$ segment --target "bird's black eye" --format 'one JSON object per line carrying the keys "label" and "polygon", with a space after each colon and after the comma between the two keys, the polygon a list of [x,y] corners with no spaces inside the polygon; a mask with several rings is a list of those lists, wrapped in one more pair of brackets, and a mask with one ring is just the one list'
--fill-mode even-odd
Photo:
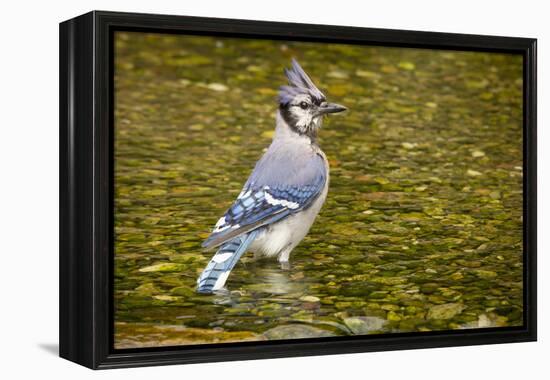
{"label": "bird's black eye", "polygon": [[300,103],[300,107],[305,110],[306,109],[310,106],[309,105],[307,102],[303,101]]}

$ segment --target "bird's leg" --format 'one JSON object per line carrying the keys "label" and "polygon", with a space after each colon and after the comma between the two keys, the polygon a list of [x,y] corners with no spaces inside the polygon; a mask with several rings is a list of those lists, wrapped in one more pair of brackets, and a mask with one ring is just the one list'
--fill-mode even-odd
{"label": "bird's leg", "polygon": [[289,262],[289,256],[292,249],[291,247],[286,247],[279,255],[278,260],[280,264],[281,269],[284,270],[290,270],[291,266]]}
{"label": "bird's leg", "polygon": [[291,265],[289,261],[280,261],[280,266],[281,270],[288,271],[291,269]]}

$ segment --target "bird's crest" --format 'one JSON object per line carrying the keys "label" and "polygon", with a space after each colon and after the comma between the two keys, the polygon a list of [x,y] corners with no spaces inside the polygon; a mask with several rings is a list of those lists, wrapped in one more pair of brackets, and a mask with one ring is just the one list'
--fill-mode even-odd
{"label": "bird's crest", "polygon": [[315,100],[322,102],[325,98],[324,94],[318,89],[306,73],[294,58],[292,60],[292,68],[284,70],[289,82],[289,85],[281,86],[279,92],[279,103],[286,106],[297,94],[308,94]]}

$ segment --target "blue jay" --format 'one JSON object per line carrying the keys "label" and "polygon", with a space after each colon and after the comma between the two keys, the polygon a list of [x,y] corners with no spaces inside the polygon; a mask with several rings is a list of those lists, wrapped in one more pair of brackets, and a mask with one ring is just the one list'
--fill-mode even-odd
{"label": "blue jay", "polygon": [[279,106],[276,116],[276,125],[275,132],[271,145],[258,162],[235,202],[217,222],[211,234],[203,243],[204,248],[219,248],[197,280],[197,293],[211,293],[222,289],[231,271],[239,259],[247,250],[253,252],[255,256],[277,257],[282,267],[287,267],[290,253],[306,235],[319,212],[327,196],[329,177],[329,168],[327,158],[315,140],[322,123],[323,115],[340,112],[347,109],[343,106],[327,102],[325,96],[315,85],[296,60],[292,59],[292,69],[285,69],[289,84],[281,87],[278,98]]}

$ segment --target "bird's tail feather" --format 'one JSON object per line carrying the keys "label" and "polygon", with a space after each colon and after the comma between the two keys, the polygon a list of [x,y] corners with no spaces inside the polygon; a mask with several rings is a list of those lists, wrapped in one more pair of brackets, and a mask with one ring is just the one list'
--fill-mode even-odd
{"label": "bird's tail feather", "polygon": [[231,271],[239,259],[256,237],[258,231],[255,230],[248,233],[238,236],[223,244],[209,262],[197,280],[197,292],[202,293],[211,293],[223,287]]}

